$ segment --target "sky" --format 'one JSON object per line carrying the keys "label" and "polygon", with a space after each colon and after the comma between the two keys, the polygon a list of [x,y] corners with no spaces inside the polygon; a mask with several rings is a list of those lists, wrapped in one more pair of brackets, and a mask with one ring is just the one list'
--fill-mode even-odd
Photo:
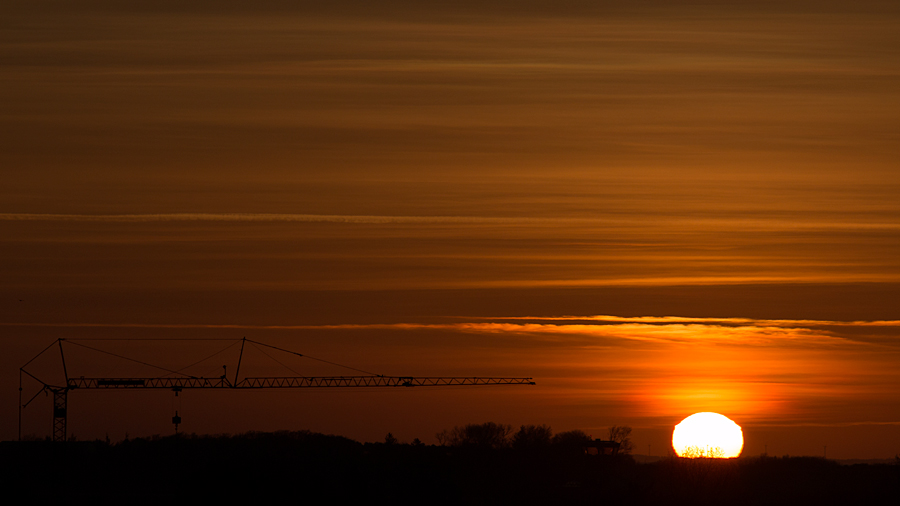
{"label": "sky", "polygon": [[[677,6],[667,2],[329,2],[327,7],[293,2],[90,2],[6,2],[0,8],[0,340],[0,440],[17,438],[18,368],[55,340],[63,337],[69,376],[161,374],[95,349],[209,377],[233,370],[242,337],[385,375],[533,377],[537,385],[360,391],[356,389],[237,392],[71,392],[68,431],[81,439],[169,434],[174,408],[183,416],[181,430],[200,433],[309,429],[374,442],[391,432],[402,441],[436,442],[434,433],[465,423],[548,424],[556,431],[579,429],[600,438],[611,425],[631,425],[637,453],[666,454],[674,425],[695,411],[720,411],[744,427],[746,454],[826,455],[836,458],[890,458],[900,452],[900,102],[900,8],[889,2],[695,2]],[[247,348],[241,375],[340,375],[354,372],[254,345]],[[23,434],[50,434],[50,400],[39,397],[24,411]],[[28,367],[42,378],[61,374],[54,348]],[[27,398],[40,388],[26,381]]]}

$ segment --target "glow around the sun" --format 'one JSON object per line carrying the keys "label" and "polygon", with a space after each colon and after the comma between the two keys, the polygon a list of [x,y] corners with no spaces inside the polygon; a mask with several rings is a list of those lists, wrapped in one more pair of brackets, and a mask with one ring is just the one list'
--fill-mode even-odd
{"label": "glow around the sun", "polygon": [[675,426],[672,441],[674,450],[679,457],[696,458],[731,458],[740,456],[743,445],[743,437],[741,427],[725,416],[717,413],[709,412],[701,412],[689,416]]}

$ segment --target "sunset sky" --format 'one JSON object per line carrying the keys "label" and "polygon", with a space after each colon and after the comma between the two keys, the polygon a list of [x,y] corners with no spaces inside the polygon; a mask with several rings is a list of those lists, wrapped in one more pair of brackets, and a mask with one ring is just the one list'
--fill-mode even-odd
{"label": "sunset sky", "polygon": [[[464,423],[550,424],[555,431],[579,429],[600,438],[611,424],[632,426],[636,453],[667,453],[673,425],[696,411],[717,411],[744,427],[745,454],[822,455],[837,458],[889,458],[900,452],[900,5],[895,2],[693,2],[413,2],[378,2],[157,2],[4,2],[0,9],[0,306],[0,440],[17,437],[18,368],[57,338],[132,340],[79,342],[178,369],[224,349],[191,371],[215,377],[238,357],[235,342],[188,339],[251,339],[384,375],[533,377],[537,386],[377,390],[187,391],[177,400],[185,431],[201,433],[307,429],[376,442],[390,431],[402,441],[436,442],[434,433]],[[69,432],[81,439],[171,434],[172,392],[78,392],[69,396]],[[248,375],[347,375],[352,371],[250,349],[245,357]],[[146,374],[74,344],[67,344],[69,375]],[[24,434],[50,434],[50,400],[38,398],[25,412]],[[34,371],[54,375],[58,357],[34,364]]]}

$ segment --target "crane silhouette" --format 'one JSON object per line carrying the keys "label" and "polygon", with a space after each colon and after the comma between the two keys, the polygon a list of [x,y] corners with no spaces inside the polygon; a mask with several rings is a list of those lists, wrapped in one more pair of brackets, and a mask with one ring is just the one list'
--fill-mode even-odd
{"label": "crane silhouette", "polygon": [[[223,374],[216,377],[205,377],[186,374],[181,371],[212,357],[201,360],[179,370],[174,370],[86,345],[78,340],[57,339],[20,368],[19,401],[19,439],[22,439],[22,411],[43,392],[50,392],[53,397],[53,441],[65,441],[67,437],[68,393],[77,390],[132,390],[165,389],[174,391],[176,396],[184,389],[230,389],[234,390],[320,388],[374,388],[503,385],[535,385],[532,378],[514,377],[445,377],[389,376],[377,374],[302,354],[295,351],[244,338],[229,340],[242,344],[233,379],[227,376],[227,366],[223,366]],[[244,355],[244,349],[248,343],[257,347],[262,347],[352,370],[364,374],[348,376],[282,376],[240,377],[240,370]],[[127,377],[69,377],[63,343],[67,343],[168,372],[161,376]],[[58,346],[64,380],[62,385],[44,381],[25,369],[39,357],[48,352],[54,345]],[[23,403],[23,380],[26,376],[36,381],[42,386],[27,402]],[[173,421],[176,427],[182,422],[176,411]],[[275,357],[268,356],[283,366]]]}

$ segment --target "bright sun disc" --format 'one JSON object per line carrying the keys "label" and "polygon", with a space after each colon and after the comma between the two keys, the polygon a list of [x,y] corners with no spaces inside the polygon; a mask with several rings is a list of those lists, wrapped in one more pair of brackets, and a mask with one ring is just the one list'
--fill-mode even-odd
{"label": "bright sun disc", "polygon": [[743,445],[743,439],[741,427],[727,417],[717,413],[709,412],[701,412],[689,416],[675,426],[672,441],[674,450],[679,457],[696,458],[700,457],[713,458],[731,458],[740,456]]}

